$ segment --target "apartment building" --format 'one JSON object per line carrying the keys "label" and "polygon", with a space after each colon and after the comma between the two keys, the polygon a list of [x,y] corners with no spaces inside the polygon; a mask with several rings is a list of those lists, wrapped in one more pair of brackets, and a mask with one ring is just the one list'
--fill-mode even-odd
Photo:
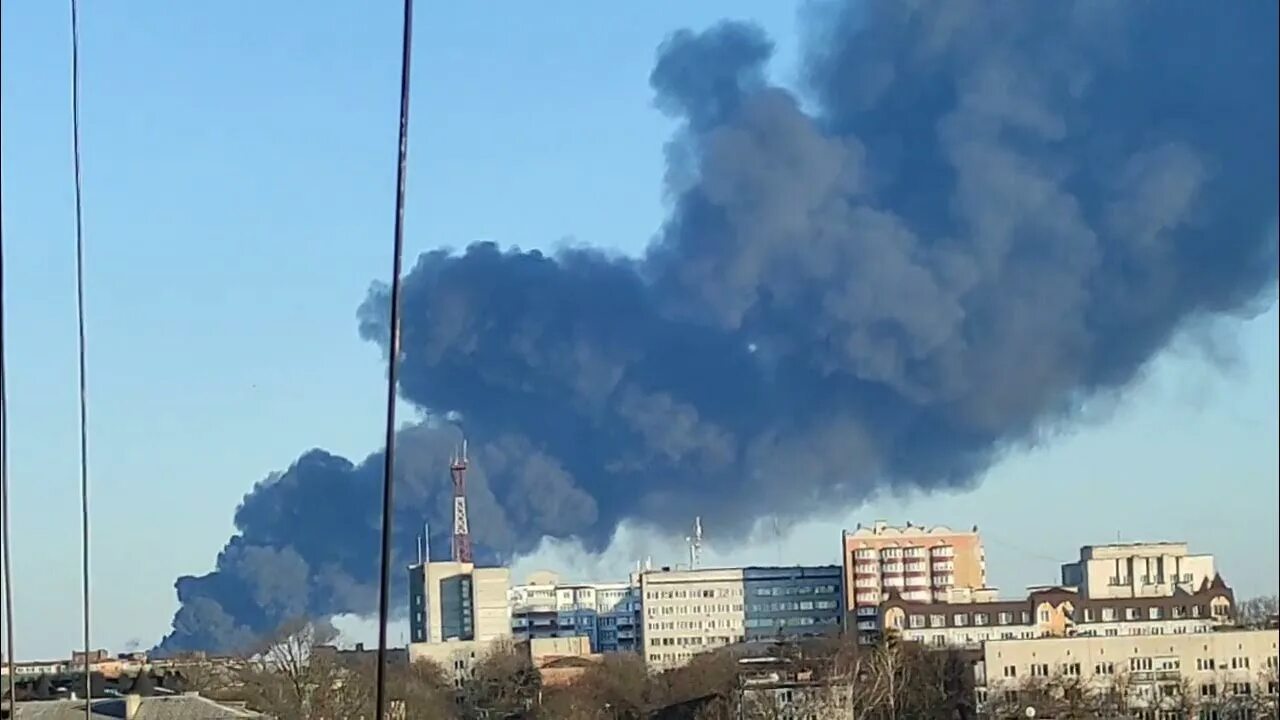
{"label": "apartment building", "polygon": [[481,658],[492,643],[511,636],[510,612],[508,605],[509,570],[505,568],[480,568],[471,563],[449,562],[418,563],[409,567],[410,587],[410,662],[425,659],[436,662],[453,675],[454,684],[460,686],[477,659]]}
{"label": "apartment building", "polygon": [[1170,596],[1129,598],[1084,598],[1075,588],[1059,587],[1033,588],[1025,598],[1013,600],[993,600],[982,598],[973,602],[910,602],[895,592],[882,606],[878,630],[895,632],[904,639],[932,646],[975,647],[988,641],[1079,636],[1114,637],[1197,634],[1209,633],[1233,622],[1235,604],[1234,593],[1220,577],[1216,576],[1192,593],[1179,590]]}
{"label": "apartment building", "polygon": [[953,599],[968,600],[973,592],[982,594],[986,586],[986,567],[984,550],[976,527],[969,531],[955,531],[943,526],[925,527],[909,523],[903,527],[890,526],[882,520],[868,526],[859,525],[854,531],[845,531],[842,538],[844,571],[845,605],[854,616],[859,629],[868,633],[877,629],[878,608],[893,592],[912,602],[947,602]]}
{"label": "apartment building", "polygon": [[1236,700],[1270,696],[1273,709],[1277,690],[1277,653],[1280,631],[1272,630],[1233,630],[1200,634],[1166,635],[1119,635],[1042,639],[993,640],[984,644],[982,658],[975,667],[975,683],[979,706],[992,702],[1019,702],[1018,694],[1036,682],[1066,677],[1093,691],[1125,694],[1121,700],[1133,708],[1146,708],[1142,717],[1184,717],[1179,714],[1159,715],[1160,710],[1184,710],[1189,706],[1200,710],[1198,717],[1258,717],[1262,715],[1214,713],[1213,708],[1242,706]]}
{"label": "apartment building", "polygon": [[527,583],[513,587],[509,594],[512,634],[517,640],[574,637],[588,637],[592,653],[640,651],[642,602],[638,575],[628,582],[612,583],[561,583],[555,573],[539,572],[531,575]]}
{"label": "apartment building", "polygon": [[839,633],[844,616],[842,578],[843,572],[840,566],[810,567],[757,567],[714,569],[646,571],[640,575],[640,589],[644,611],[643,654],[647,664],[656,671],[684,665],[693,655],[743,641],[827,635]]}
{"label": "apartment building", "polygon": [[1193,592],[1216,576],[1214,557],[1208,554],[1190,554],[1186,543],[1173,542],[1111,544],[1081,547],[1078,561],[1062,565],[1061,576],[1063,585],[1077,588],[1083,597],[1098,598],[1133,598],[1170,596],[1179,590]]}

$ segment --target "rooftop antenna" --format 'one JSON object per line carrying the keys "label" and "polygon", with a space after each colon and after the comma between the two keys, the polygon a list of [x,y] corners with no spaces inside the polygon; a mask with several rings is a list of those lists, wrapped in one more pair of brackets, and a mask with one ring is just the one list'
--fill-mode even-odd
{"label": "rooftop antenna", "polygon": [[453,457],[451,464],[451,474],[453,486],[453,532],[452,559],[456,562],[469,563],[473,561],[466,506],[466,488],[465,475],[468,466],[467,443],[465,437],[462,442],[460,452]]}
{"label": "rooftop antenna", "polygon": [[693,535],[685,539],[689,543],[690,563],[690,569],[694,570],[698,569],[700,563],[702,534],[702,529],[700,516],[695,517]]}

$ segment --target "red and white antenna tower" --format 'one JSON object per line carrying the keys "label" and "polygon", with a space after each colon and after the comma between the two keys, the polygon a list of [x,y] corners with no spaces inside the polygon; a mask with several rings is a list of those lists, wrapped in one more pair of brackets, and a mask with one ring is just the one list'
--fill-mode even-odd
{"label": "red and white antenna tower", "polygon": [[453,531],[452,554],[454,562],[472,563],[472,550],[469,534],[466,504],[466,487],[465,476],[468,464],[466,439],[464,439],[459,453],[454,456],[451,463],[451,474],[453,485]]}

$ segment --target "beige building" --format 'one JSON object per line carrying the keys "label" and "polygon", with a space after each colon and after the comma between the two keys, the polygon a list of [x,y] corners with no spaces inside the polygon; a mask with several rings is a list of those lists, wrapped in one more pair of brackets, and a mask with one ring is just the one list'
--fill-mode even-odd
{"label": "beige building", "polygon": [[410,661],[429,660],[438,663],[453,676],[455,684],[461,684],[474,664],[495,641],[511,638],[510,612],[508,604],[509,572],[507,568],[478,568],[471,563],[448,562],[421,563],[410,566]]}
{"label": "beige building", "polygon": [[925,527],[908,524],[904,527],[895,527],[879,520],[870,526],[860,525],[853,531],[843,533],[843,552],[845,603],[853,614],[859,630],[873,633],[878,627],[878,607],[894,593],[911,602],[947,602],[951,600],[971,601],[975,594],[985,598],[986,578],[985,553],[976,527],[969,531],[955,531],[943,526]]}
{"label": "beige building", "polygon": [[650,669],[663,670],[684,665],[693,655],[744,641],[807,637],[839,634],[843,620],[842,569],[838,566],[816,566],[808,567],[762,567],[645,571],[639,578],[644,613],[643,656]]}
{"label": "beige building", "polygon": [[1173,542],[1112,544],[1081,547],[1079,560],[1061,566],[1062,585],[1076,587],[1083,597],[1115,599],[1170,596],[1179,590],[1193,592],[1216,576],[1214,557],[1208,554],[1189,554],[1187,543]]}
{"label": "beige building", "polygon": [[1019,702],[1019,695],[1038,679],[1061,678],[1077,679],[1084,687],[1097,691],[1122,692],[1129,706],[1136,708],[1164,708],[1168,698],[1185,698],[1191,706],[1217,706],[1224,699],[1274,696],[1277,692],[1277,646],[1280,641],[1280,631],[1270,630],[1237,630],[1185,635],[1131,635],[1005,640],[994,640],[985,644],[974,674],[979,704]]}
{"label": "beige building", "polygon": [[1182,591],[1163,597],[1104,599],[1083,597],[1073,588],[1055,587],[1033,588],[1025,598],[1009,600],[982,599],[971,602],[908,602],[895,592],[881,607],[880,630],[894,633],[906,640],[936,647],[975,647],[987,641],[1079,636],[1113,637],[1118,636],[1173,635],[1208,633],[1231,624],[1234,614],[1234,593],[1219,576],[1192,593]]}

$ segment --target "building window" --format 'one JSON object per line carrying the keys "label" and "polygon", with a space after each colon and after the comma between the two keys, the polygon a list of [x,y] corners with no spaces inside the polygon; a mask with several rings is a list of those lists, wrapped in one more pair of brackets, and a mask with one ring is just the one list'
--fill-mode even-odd
{"label": "building window", "polygon": [[1152,669],[1153,665],[1152,659],[1148,657],[1133,657],[1129,662],[1131,671],[1149,671]]}
{"label": "building window", "polygon": [[1095,622],[1095,614],[1091,608],[1084,608],[1083,612],[1084,622]]}
{"label": "building window", "polygon": [[1079,663],[1067,663],[1062,666],[1063,675],[1067,677],[1079,677],[1081,669]]}
{"label": "building window", "polygon": [[1148,609],[1148,618],[1152,620],[1157,620],[1161,619],[1162,615],[1162,609],[1157,606],[1153,606]]}
{"label": "building window", "polygon": [[953,616],[953,625],[957,627],[962,627],[968,625],[968,615],[963,613],[955,613]]}
{"label": "building window", "polygon": [[1111,607],[1104,607],[1101,614],[1102,620],[1106,622],[1115,621],[1117,617],[1116,609]]}
{"label": "building window", "polygon": [[1200,687],[1200,693],[1201,697],[1213,697],[1217,695],[1217,687],[1215,683],[1203,683]]}
{"label": "building window", "polygon": [[934,614],[930,616],[930,626],[936,628],[945,626],[945,616],[940,614]]}
{"label": "building window", "polygon": [[1048,671],[1049,666],[1046,664],[1033,664],[1030,665],[1031,677],[1048,677],[1049,672]]}
{"label": "building window", "polygon": [[1108,662],[1095,664],[1095,669],[1094,671],[1096,675],[1114,675],[1114,663]]}
{"label": "building window", "polygon": [[989,624],[989,617],[987,613],[974,613],[974,626],[984,626]]}
{"label": "building window", "polygon": [[1041,609],[1039,612],[1039,623],[1046,623],[1050,622],[1051,614],[1048,609]]}
{"label": "building window", "polygon": [[999,625],[1009,625],[1012,621],[1012,613],[1008,612],[1000,612],[997,616],[997,621]]}
{"label": "building window", "polygon": [[1197,658],[1197,670],[1202,671],[1211,671],[1215,670],[1215,662],[1214,658]]}
{"label": "building window", "polygon": [[1137,608],[1131,607],[1127,607],[1125,610],[1125,619],[1131,621],[1139,619],[1139,612]]}
{"label": "building window", "polygon": [[925,627],[925,617],[922,615],[916,615],[914,614],[909,617],[909,626],[914,629]]}
{"label": "building window", "polygon": [[1003,677],[1008,678],[1016,678],[1017,675],[1016,670],[1016,666],[1012,665],[1006,665],[1003,669]]}

